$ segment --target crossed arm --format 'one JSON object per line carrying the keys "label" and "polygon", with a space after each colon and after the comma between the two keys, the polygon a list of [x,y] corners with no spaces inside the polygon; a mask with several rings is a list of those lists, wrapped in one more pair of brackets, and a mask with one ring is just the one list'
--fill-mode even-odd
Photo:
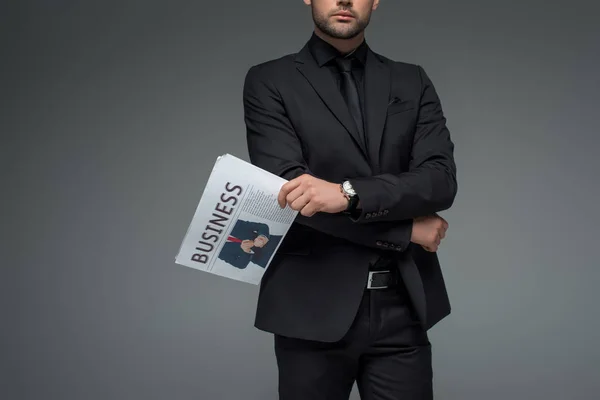
{"label": "crossed arm", "polygon": [[[352,219],[344,214],[319,212],[309,217],[299,214],[296,221],[319,231],[362,245],[380,249],[384,248],[401,251],[405,250],[410,243],[414,218],[437,212],[450,206],[456,191],[455,169],[452,157],[453,148],[435,91],[426,75],[422,71],[423,87],[420,116],[416,134],[410,171],[404,174],[396,175],[387,174],[350,180],[360,197],[362,211],[358,217]],[[288,180],[292,180],[304,174],[309,174],[318,178],[308,167],[303,157],[301,144],[287,115],[281,98],[275,86],[262,75],[259,67],[252,67],[246,75],[243,92],[243,99],[249,156],[253,164]]]}
{"label": "crossed arm", "polygon": [[359,195],[362,212],[354,221],[360,223],[371,223],[381,221],[398,221],[433,214],[450,208],[454,201],[457,191],[456,167],[453,155],[454,148],[439,99],[432,82],[420,65],[418,69],[421,83],[421,94],[418,119],[411,152],[411,159],[408,171],[400,174],[383,174],[370,177],[360,177],[349,180]]}

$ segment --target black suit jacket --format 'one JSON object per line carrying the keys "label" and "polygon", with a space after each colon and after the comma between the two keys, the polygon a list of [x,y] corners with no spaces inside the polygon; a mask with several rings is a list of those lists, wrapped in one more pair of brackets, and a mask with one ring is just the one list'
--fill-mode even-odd
{"label": "black suit jacket", "polygon": [[349,178],[360,197],[362,211],[356,219],[343,214],[319,213],[311,217],[298,216],[265,274],[260,287],[255,323],[258,329],[292,337],[334,342],[343,336],[353,321],[366,284],[369,263],[382,253],[395,259],[411,298],[419,320],[427,330],[450,313],[450,304],[437,256],[410,242],[413,218],[431,214],[450,208],[457,192],[456,169],[453,157],[454,149],[436,90],[421,66],[390,60],[368,49],[365,70],[365,103],[369,149],[361,147],[357,129],[330,72],[318,66],[306,44],[299,52],[252,66],[246,75],[243,91],[243,100],[249,156],[252,163],[288,180],[306,173],[337,184]]}

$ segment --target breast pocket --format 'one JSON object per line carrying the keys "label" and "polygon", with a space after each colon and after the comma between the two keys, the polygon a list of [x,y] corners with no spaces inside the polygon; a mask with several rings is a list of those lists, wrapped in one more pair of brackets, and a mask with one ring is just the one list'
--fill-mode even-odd
{"label": "breast pocket", "polygon": [[404,101],[396,100],[397,101],[392,101],[392,103],[388,105],[387,112],[387,116],[393,115],[399,113],[406,111],[411,110],[415,108],[414,102],[409,100]]}

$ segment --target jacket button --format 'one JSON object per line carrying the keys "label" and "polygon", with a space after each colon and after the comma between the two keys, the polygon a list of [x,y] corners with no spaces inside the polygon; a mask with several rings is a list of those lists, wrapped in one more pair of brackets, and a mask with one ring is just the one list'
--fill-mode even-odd
{"label": "jacket button", "polygon": [[382,241],[379,241],[379,240],[375,243],[379,246],[383,245],[382,244]]}
{"label": "jacket button", "polygon": [[386,215],[389,213],[389,210],[385,209],[387,210],[384,210],[383,214]]}

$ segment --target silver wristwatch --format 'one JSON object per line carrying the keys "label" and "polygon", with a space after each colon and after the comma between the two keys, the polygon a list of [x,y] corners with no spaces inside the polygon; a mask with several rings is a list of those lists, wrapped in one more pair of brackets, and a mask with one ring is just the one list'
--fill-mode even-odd
{"label": "silver wristwatch", "polygon": [[353,197],[356,196],[356,193],[350,181],[347,180],[342,183],[342,189],[343,193],[349,197]]}
{"label": "silver wristwatch", "polygon": [[357,194],[352,185],[348,180],[346,180],[340,185],[341,189],[342,192],[347,199],[348,201],[348,206],[346,210],[344,211],[348,212],[352,212],[355,209],[358,202],[358,198]]}

